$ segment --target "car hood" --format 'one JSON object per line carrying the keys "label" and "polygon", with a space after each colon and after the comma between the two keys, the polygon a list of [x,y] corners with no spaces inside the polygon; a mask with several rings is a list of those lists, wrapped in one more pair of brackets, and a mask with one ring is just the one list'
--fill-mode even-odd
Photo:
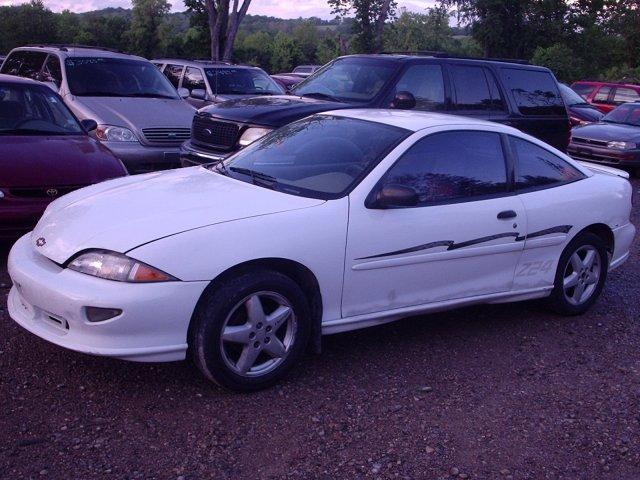
{"label": "car hood", "polygon": [[640,127],[634,126],[601,122],[593,124],[577,127],[572,130],[572,135],[576,137],[604,141],[633,141],[640,142]]}
{"label": "car hood", "polygon": [[316,99],[285,95],[277,96],[264,96],[233,100],[205,107],[199,110],[199,114],[238,122],[262,125],[273,127],[279,127],[313,114],[336,109],[353,108],[353,106],[345,103],[324,101]]}
{"label": "car hood", "polygon": [[95,140],[86,135],[60,136],[29,136],[1,136],[0,173],[0,187],[48,187],[89,185],[103,180],[126,175],[126,171],[119,160],[105,147]]}
{"label": "car hood", "polygon": [[588,104],[583,105],[579,104],[575,105],[568,106],[571,115],[581,120],[589,122],[597,122],[603,118],[604,114],[594,107]]}
{"label": "car hood", "polygon": [[101,124],[125,127],[134,130],[140,130],[144,128],[161,127],[169,127],[190,128],[195,109],[182,99],[140,98],[130,97],[74,97],[69,105],[79,117],[92,119]]}
{"label": "car hood", "polygon": [[215,224],[319,205],[324,201],[285,194],[244,182],[212,172],[202,167],[194,167],[183,169],[127,177],[106,182],[70,193],[53,202],[45,212],[31,236],[33,248],[57,263],[63,263],[79,251],[95,248],[111,250],[123,253],[143,244],[185,231]]}

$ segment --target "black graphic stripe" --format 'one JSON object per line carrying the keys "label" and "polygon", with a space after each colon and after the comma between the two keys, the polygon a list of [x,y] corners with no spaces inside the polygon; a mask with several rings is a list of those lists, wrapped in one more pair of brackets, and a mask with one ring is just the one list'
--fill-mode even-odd
{"label": "black graphic stripe", "polygon": [[561,225],[531,233],[525,236],[520,236],[518,232],[507,232],[478,238],[459,243],[449,240],[437,241],[424,244],[399,250],[365,257],[358,258],[355,260],[367,260],[381,258],[403,254],[412,253],[439,247],[447,247],[446,251],[454,250],[491,241],[500,238],[513,237],[516,242],[555,233],[568,233],[572,227],[571,225]]}

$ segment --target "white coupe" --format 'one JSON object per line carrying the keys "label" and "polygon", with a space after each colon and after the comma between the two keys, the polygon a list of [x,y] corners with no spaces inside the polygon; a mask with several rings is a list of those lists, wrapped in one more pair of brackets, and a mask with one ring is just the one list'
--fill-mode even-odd
{"label": "white coupe", "polygon": [[562,314],[581,314],[597,300],[609,271],[626,261],[636,228],[630,223],[632,189],[626,173],[611,168],[581,164],[536,139],[507,126],[448,115],[366,109],[329,112],[300,120],[272,133],[219,164],[115,179],[68,194],[52,203],[33,232],[22,237],[11,250],[8,266],[13,283],[8,302],[10,316],[24,328],[55,344],[81,352],[138,361],[176,361],[191,357],[206,377],[227,388],[246,391],[270,386],[298,361],[307,345],[319,348],[320,336],[384,323],[399,318],[472,304],[507,302],[547,297],[549,305]]}

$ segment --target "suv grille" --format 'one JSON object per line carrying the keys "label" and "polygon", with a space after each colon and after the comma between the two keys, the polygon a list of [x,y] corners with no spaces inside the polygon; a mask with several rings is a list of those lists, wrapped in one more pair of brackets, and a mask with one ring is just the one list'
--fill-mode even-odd
{"label": "suv grille", "polygon": [[220,121],[197,115],[194,118],[192,126],[192,136],[195,141],[209,147],[218,147],[226,149],[232,149],[236,144],[240,128],[237,124],[228,122]]}
{"label": "suv grille", "polygon": [[158,127],[156,128],[144,128],[142,131],[146,139],[149,143],[155,143],[167,145],[179,145],[190,137],[190,128],[162,127]]}
{"label": "suv grille", "polygon": [[30,198],[56,198],[83,187],[83,185],[79,186],[46,187],[27,187],[9,188],[9,194],[15,197]]}

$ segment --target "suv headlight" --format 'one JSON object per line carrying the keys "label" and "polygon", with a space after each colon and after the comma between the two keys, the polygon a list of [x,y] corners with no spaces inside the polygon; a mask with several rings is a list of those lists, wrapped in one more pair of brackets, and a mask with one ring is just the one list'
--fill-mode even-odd
{"label": "suv headlight", "polygon": [[607,148],[612,148],[624,150],[633,149],[637,147],[637,144],[632,142],[616,141],[612,141],[607,143]]}
{"label": "suv headlight", "polygon": [[261,128],[253,127],[247,129],[240,138],[239,143],[242,147],[248,146],[248,145],[261,138],[272,131],[272,129],[266,128]]}
{"label": "suv headlight", "polygon": [[177,281],[178,279],[155,268],[119,253],[103,250],[92,250],[80,254],[71,261],[66,268],[89,275],[105,279],[123,282],[143,283],[173,281]]}
{"label": "suv headlight", "polygon": [[126,142],[136,142],[138,141],[134,133],[130,130],[126,128],[122,127],[106,125],[98,125],[96,132],[96,136],[99,140],[103,141]]}

